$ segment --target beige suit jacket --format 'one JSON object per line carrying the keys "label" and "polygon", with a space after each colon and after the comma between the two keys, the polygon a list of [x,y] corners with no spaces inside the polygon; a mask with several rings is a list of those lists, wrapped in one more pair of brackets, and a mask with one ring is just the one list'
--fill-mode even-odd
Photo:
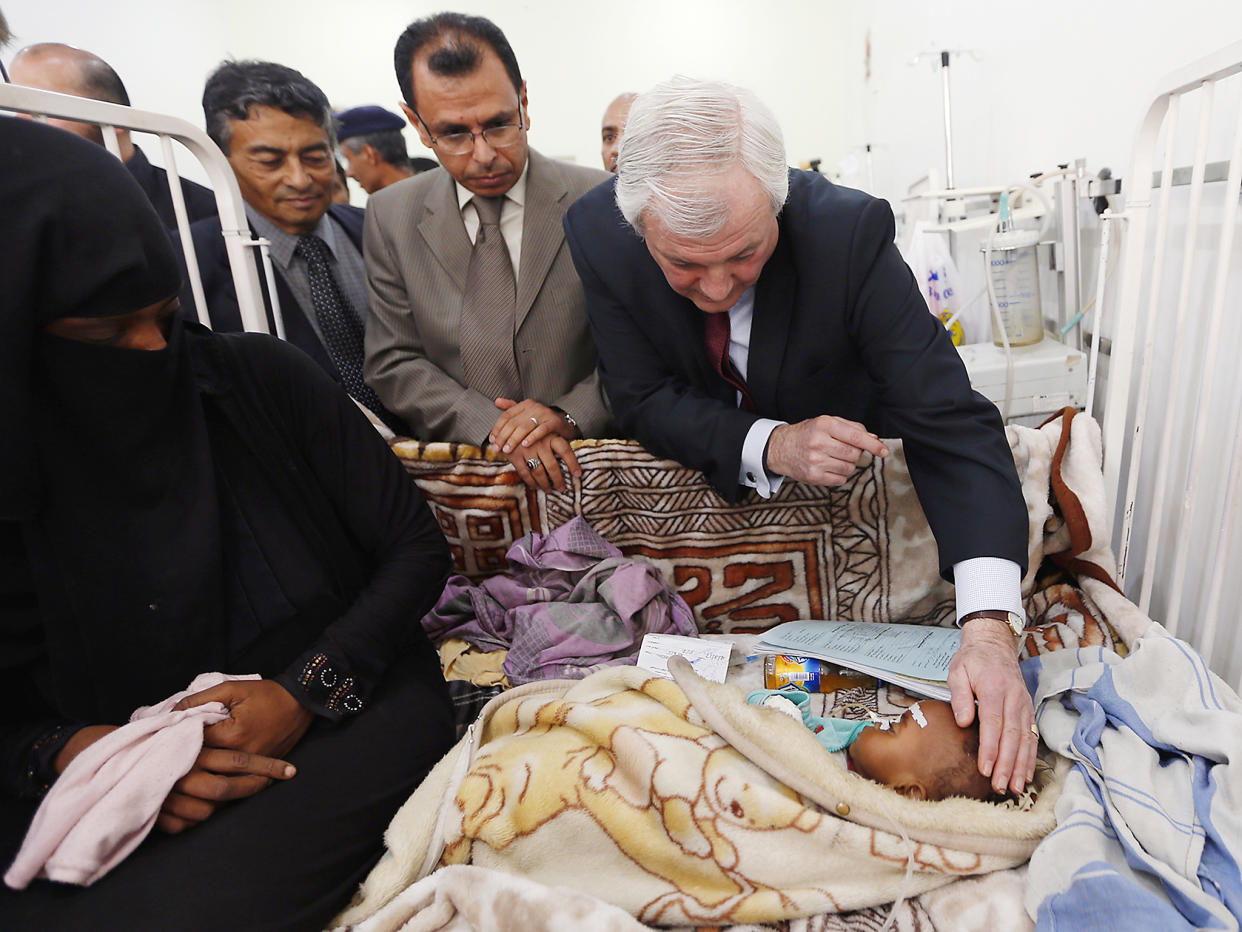
{"label": "beige suit jacket", "polygon": [[[389,409],[401,417],[420,440],[483,443],[500,413],[492,399],[465,385],[459,340],[463,295],[472,247],[463,222],[452,177],[442,168],[404,180],[377,192],[369,201],[364,236],[370,310],[366,336],[365,378]],[[550,160],[530,150],[520,260],[517,276],[515,354],[524,396],[564,410],[575,419],[585,437],[600,437],[610,428],[610,419],[596,370],[596,353],[585,312],[583,291],[562,230],[562,215],[579,196],[609,177],[606,172]]]}

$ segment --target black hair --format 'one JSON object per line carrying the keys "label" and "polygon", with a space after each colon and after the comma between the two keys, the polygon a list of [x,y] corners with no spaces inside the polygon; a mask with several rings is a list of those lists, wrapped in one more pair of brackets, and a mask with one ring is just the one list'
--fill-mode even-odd
{"label": "black hair", "polygon": [[342,145],[347,147],[353,152],[359,152],[365,144],[372,146],[383,160],[396,167],[409,167],[410,160],[407,152],[405,138],[400,130],[384,130],[380,131],[352,136],[342,141]]}
{"label": "black hair", "polygon": [[322,90],[298,71],[272,62],[247,60],[222,62],[206,81],[202,100],[207,134],[227,156],[231,138],[231,120],[246,120],[252,106],[268,106],[296,117],[307,117],[326,130],[331,144],[335,144],[334,122],[330,105]]}
{"label": "black hair", "polygon": [[80,62],[79,71],[83,95],[92,99],[128,106],[130,105],[130,99],[121,79],[114,69],[100,58],[93,56]]}
{"label": "black hair", "polygon": [[491,48],[501,61],[516,91],[520,94],[522,78],[515,54],[502,31],[487,18],[458,13],[443,12],[411,22],[399,38],[394,49],[394,67],[403,98],[410,107],[417,109],[414,100],[412,64],[416,55],[429,44],[438,41],[439,45],[428,58],[428,66],[433,73],[450,76],[471,74],[480,66],[484,52],[481,43]]}
{"label": "black hair", "polygon": [[415,173],[433,170],[440,167],[439,163],[434,159],[423,157],[415,157],[410,160],[410,166]]}
{"label": "black hair", "polygon": [[982,781],[986,780],[978,773],[977,762],[980,741],[977,718],[971,725],[961,729],[961,743],[959,756],[934,774],[932,785],[927,788],[928,799],[937,800],[952,796],[960,796],[991,801],[995,795]]}

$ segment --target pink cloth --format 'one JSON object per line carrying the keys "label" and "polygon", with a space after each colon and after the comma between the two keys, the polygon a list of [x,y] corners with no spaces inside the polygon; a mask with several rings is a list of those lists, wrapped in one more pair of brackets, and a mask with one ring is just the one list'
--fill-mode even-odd
{"label": "pink cloth", "polygon": [[218,673],[199,674],[188,688],[155,705],[139,708],[131,715],[129,723],[95,742],[75,758],[55,782],[35,814],[18,855],[3,878],[10,888],[22,890],[36,877],[89,886],[122,861],[152,830],[164,801],[174,784],[190,770],[203,746],[203,728],[230,717],[223,703],[213,702],[182,711],[173,711],[173,706],[183,698],[230,680],[259,679],[257,675],[231,676]]}

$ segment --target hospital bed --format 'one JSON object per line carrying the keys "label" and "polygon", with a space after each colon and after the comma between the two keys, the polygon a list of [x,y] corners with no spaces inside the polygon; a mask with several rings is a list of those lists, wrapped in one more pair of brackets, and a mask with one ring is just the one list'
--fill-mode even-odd
{"label": "hospital bed", "polygon": [[1242,517],[1239,512],[1242,477],[1242,366],[1242,323],[1238,297],[1242,282],[1242,238],[1239,234],[1239,197],[1242,192],[1242,41],[1166,77],[1143,118],[1135,142],[1123,214],[1104,214],[1099,282],[1109,280],[1107,239],[1122,237],[1120,267],[1102,320],[1094,322],[1093,363],[1104,344],[1112,343],[1107,366],[1092,369],[1107,381],[1102,410],[1105,486],[1114,496],[1118,582],[1141,609],[1193,644],[1234,687],[1242,690],[1242,637],[1238,637],[1237,607],[1242,596]]}
{"label": "hospital bed", "polygon": [[[1100,282],[1116,279],[1116,292],[1096,304],[1106,311],[1090,321],[1092,378],[1104,384],[1102,478],[1097,477],[1100,433],[1081,415],[1041,429],[1010,428],[1011,442],[1031,482],[1032,556],[1068,553],[1069,575],[1052,585],[1028,577],[1028,654],[1057,646],[1129,647],[1153,615],[1169,612],[1171,627],[1236,677],[1238,646],[1220,606],[1230,604],[1239,471],[1236,387],[1229,381],[1242,367],[1228,365],[1239,342],[1229,310],[1228,287],[1242,165],[1242,128],[1234,131],[1219,214],[1204,211],[1212,145],[1211,115],[1198,117],[1185,221],[1169,220],[1179,161],[1176,152],[1154,156],[1159,140],[1181,141],[1178,118],[1192,94],[1216,98],[1218,86],[1242,73],[1242,45],[1237,45],[1171,79],[1153,105],[1140,133],[1131,179],[1149,177],[1157,161],[1163,170],[1154,201],[1132,182],[1124,215],[1106,215],[1105,231],[1122,238],[1121,266],[1113,276],[1102,268]],[[863,471],[842,493],[807,494],[789,482],[773,505],[783,515],[775,536],[763,537],[758,506],[734,512],[715,503],[699,478],[628,443],[586,441],[578,449],[587,475],[565,495],[524,490],[504,463],[466,446],[402,441],[393,446],[425,493],[464,571],[480,577],[498,567],[505,546],[525,532],[549,529],[578,513],[589,518],[617,547],[655,562],[690,597],[702,629],[726,637],[788,617],[823,617],[836,612],[878,621],[913,616],[943,624],[951,611],[951,593],[935,576],[934,541],[894,544],[910,520],[903,514],[879,521],[877,508],[909,495],[899,456]],[[96,122],[115,153],[114,127],[158,135],[173,195],[182,243],[191,242],[179,190],[174,141],[199,161],[215,191],[246,328],[267,330],[256,264],[265,261],[262,243],[252,239],[232,170],[206,134],[183,121],[123,107],[0,84],[0,109]],[[892,915],[884,904],[755,926],[705,909],[692,925],[800,930],[879,928],[888,917],[900,928],[1025,928],[1022,875],[1008,869],[973,878],[968,865],[954,864],[946,873],[958,879],[908,900]],[[1196,253],[1205,223],[1222,242],[1207,302],[1195,301]],[[1175,320],[1195,364],[1177,361],[1172,342],[1158,338],[1168,321],[1162,295],[1176,279]],[[1175,462],[1177,414],[1163,399],[1195,396],[1185,462]],[[1174,531],[1208,511],[1218,534],[1190,540]],[[893,855],[910,862],[932,850],[889,832]],[[1180,275],[1157,270],[1180,259],[1169,246],[1174,230],[1186,236]],[[880,689],[866,700],[889,713],[908,700]],[[1233,414],[1217,415],[1215,384],[1224,380]],[[1224,469],[1219,488],[1206,482],[1207,463]],[[858,597],[873,573],[878,581],[870,599]],[[1138,469],[1155,453],[1155,479]],[[1110,584],[1113,576],[1132,598],[1118,597]],[[1074,527],[1088,530],[1086,542],[1072,540]],[[579,861],[591,870],[598,864],[593,852]],[[892,585],[907,570],[918,579]],[[1120,559],[1113,564],[1110,537]]]}
{"label": "hospital bed", "polygon": [[[177,221],[178,234],[184,250],[200,321],[210,327],[180,179],[174,142],[185,148],[203,170],[214,192],[244,327],[250,331],[269,332],[254,255],[264,262],[269,281],[272,273],[264,240],[254,238],[248,226],[241,193],[228,160],[204,131],[181,119],[112,103],[92,100],[0,82],[0,110],[32,115],[37,119],[54,118],[97,124],[101,129],[105,147],[119,159],[118,129],[153,135],[158,139]],[[277,332],[283,339],[283,324],[278,303],[273,306]],[[277,301],[274,289],[270,299]]]}

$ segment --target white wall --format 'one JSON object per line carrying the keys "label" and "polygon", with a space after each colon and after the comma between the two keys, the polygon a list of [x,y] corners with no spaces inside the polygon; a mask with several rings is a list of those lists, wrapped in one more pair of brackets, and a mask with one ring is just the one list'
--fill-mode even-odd
{"label": "white wall", "polygon": [[[774,107],[785,129],[791,163],[822,157],[824,169],[836,169],[853,154],[857,170],[845,179],[895,201],[928,167],[944,168],[940,77],[931,63],[908,64],[917,54],[947,48],[974,53],[956,57],[952,67],[956,180],[959,186],[1003,183],[1077,156],[1124,175],[1135,127],[1158,76],[1242,36],[1242,4],[1234,0],[1182,0],[1175,5],[1139,0],[1124,5],[1058,0],[1035,5],[1001,4],[985,0],[629,0],[620,14],[610,5],[564,0],[478,0],[458,9],[491,17],[507,32],[530,86],[533,144],[546,153],[597,165],[599,120],[606,103],[621,89],[641,89],[676,72],[721,78],[751,87]],[[268,58],[297,68],[319,83],[338,108],[375,102],[395,109],[398,91],[392,69],[392,45],[406,22],[452,4],[422,0],[268,3],[251,0],[111,0],[2,0],[16,38],[5,59],[26,43],[55,40],[87,47],[111,62],[125,80],[136,106],[168,112],[201,124],[200,95],[205,75],[225,56]],[[871,144],[874,183],[869,182],[860,152]],[[410,130],[411,152],[423,152]]]}
{"label": "white wall", "polygon": [[[841,29],[846,0],[761,4],[743,0],[639,0],[625,4],[626,16],[611,12],[609,6],[568,0],[482,1],[459,6],[423,0],[367,0],[350,5],[312,0],[300,3],[263,3],[252,0],[114,0],[106,4],[84,0],[0,0],[16,37],[4,60],[24,45],[40,41],[61,41],[87,48],[109,61],[123,78],[135,106],[171,113],[202,125],[200,102],[203,78],[225,56],[271,59],[298,69],[321,86],[338,109],[373,102],[397,111],[399,92],[392,65],[392,48],[402,29],[414,18],[447,8],[485,15],[500,25],[513,45],[529,87],[532,144],[547,154],[599,165],[599,124],[606,104],[621,90],[641,90],[677,72],[727,80],[753,88],[775,108],[785,127],[791,160],[800,162],[829,153],[848,101],[841,91],[846,33]],[[412,130],[406,130],[411,154],[426,154]]]}
{"label": "white wall", "polygon": [[[1016,181],[1077,157],[1085,157],[1091,170],[1108,165],[1118,177],[1128,171],[1134,132],[1161,76],[1242,37],[1242,4],[1234,0],[1180,0],[1176,3],[1135,0],[1125,4],[1056,0],[1033,4],[1008,4],[985,0],[858,0],[850,6],[844,87],[847,111],[837,143],[843,156],[868,143],[872,144],[876,194],[895,199],[929,167],[944,168],[942,89],[939,69],[929,60],[909,64],[917,54],[945,49],[962,51],[950,64],[956,186],[967,187]],[[865,74],[868,39],[870,43],[870,79]]]}

